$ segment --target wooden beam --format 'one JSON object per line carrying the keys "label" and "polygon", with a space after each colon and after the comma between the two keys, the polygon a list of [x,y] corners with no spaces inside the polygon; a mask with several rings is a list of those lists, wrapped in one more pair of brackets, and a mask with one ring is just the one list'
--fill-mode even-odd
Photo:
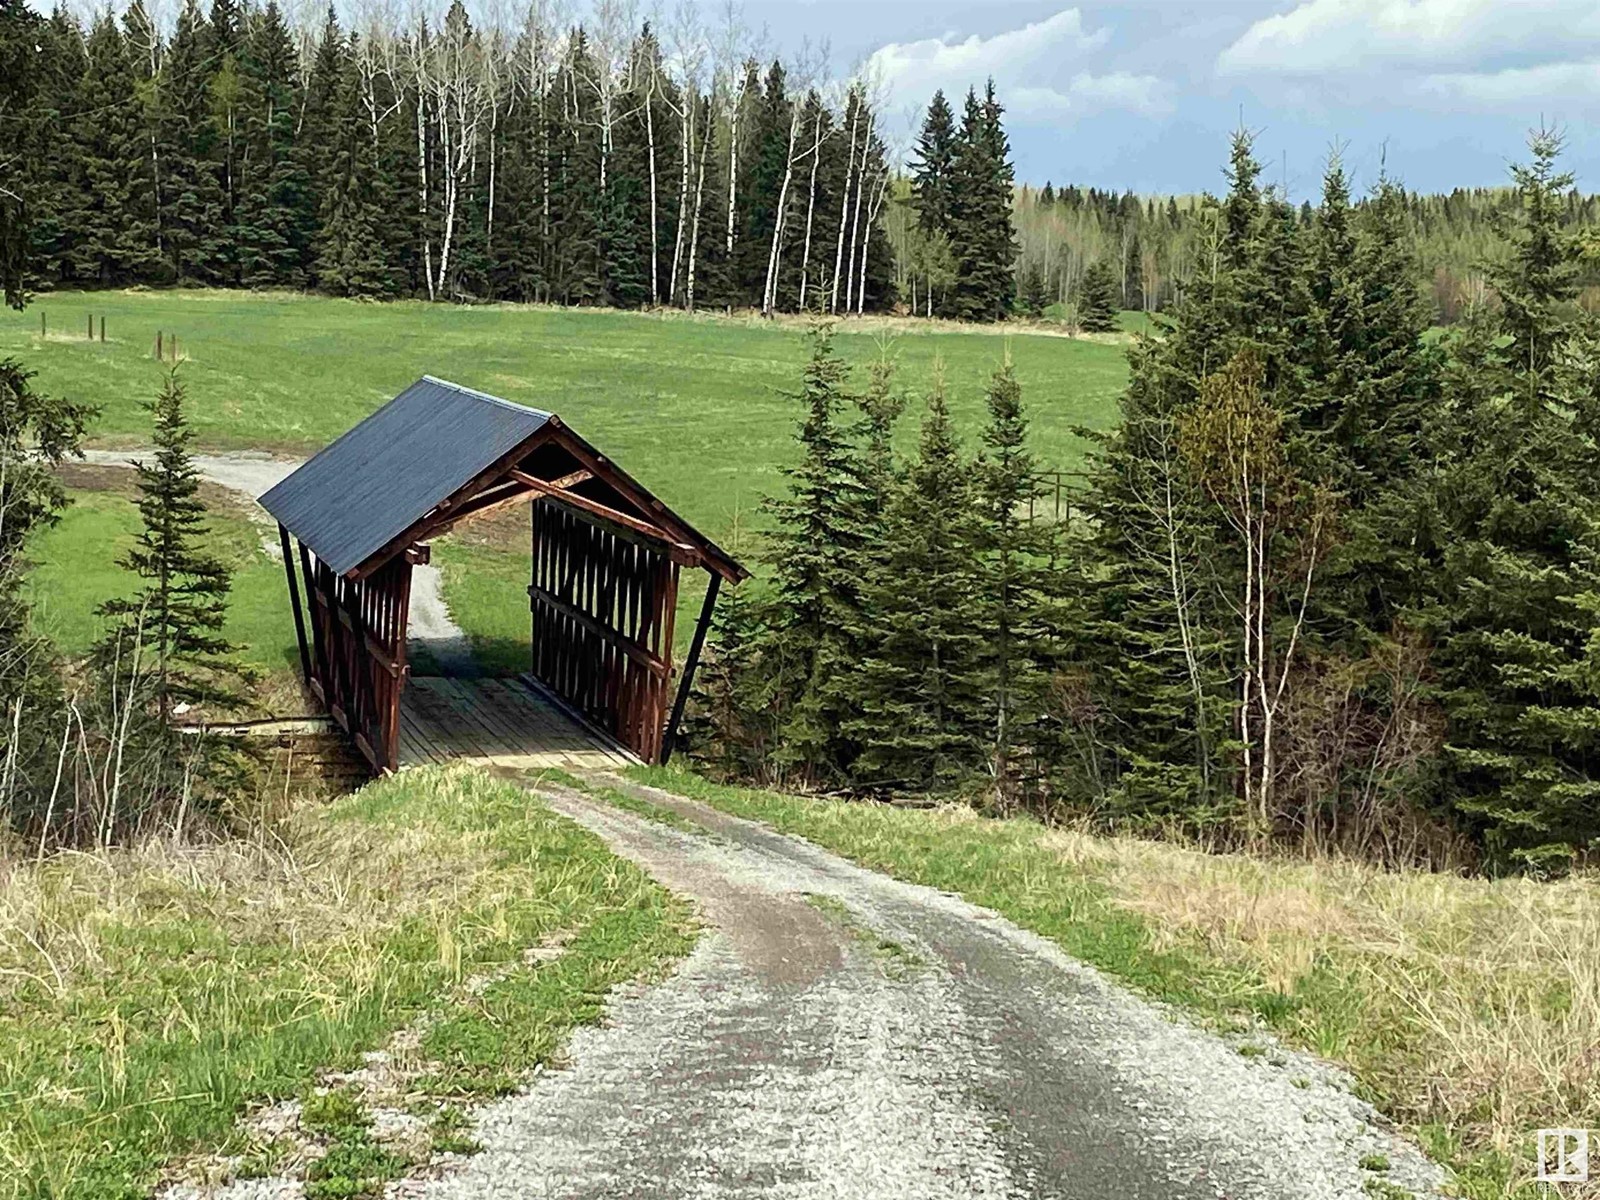
{"label": "wooden beam", "polygon": [[593,472],[587,469],[580,469],[551,481],[552,486],[564,489],[569,488],[593,478]]}
{"label": "wooden beam", "polygon": [[[668,542],[692,544],[697,557],[696,565],[708,565],[734,584],[749,576],[749,572],[664,505],[626,472],[590,445],[574,431],[563,425],[557,415],[552,415],[547,425],[556,428],[552,440],[581,464],[590,468],[597,478],[620,493],[640,510],[655,509],[660,512],[663,524],[669,526]],[[708,550],[699,549],[702,542]]]}
{"label": "wooden beam", "polygon": [[305,586],[307,615],[313,617],[311,634],[316,668],[312,681],[314,694],[326,707],[326,698],[323,694],[330,671],[330,652],[319,624],[315,618],[311,603],[319,594],[318,582],[312,566],[309,552],[304,543],[296,539],[301,570],[301,579]]}
{"label": "wooden beam", "polygon": [[422,563],[429,560],[428,546],[411,547],[407,554],[407,564],[404,568],[398,596],[394,600],[396,628],[394,632],[395,648],[399,669],[392,687],[389,711],[385,714],[384,747],[387,771],[395,771],[399,764],[399,747],[403,693],[410,676],[407,633],[413,571],[412,553],[420,551]]}
{"label": "wooden beam", "polygon": [[431,561],[431,547],[425,544],[410,546],[405,552],[406,561],[412,565],[428,565]]}
{"label": "wooden beam", "polygon": [[664,734],[660,758],[661,765],[667,765],[673,751],[677,733],[687,703],[723,576],[711,570],[705,596],[686,660],[672,712]]}
{"label": "wooden beam", "polygon": [[293,614],[303,679],[309,688],[312,680],[310,657],[293,557],[291,551],[289,533],[281,521],[278,525],[281,549]]}
{"label": "wooden beam", "polygon": [[429,514],[407,529],[398,534],[361,564],[346,573],[348,579],[361,579],[373,573],[408,545],[427,538],[430,527],[446,510],[459,507],[499,480],[513,467],[540,445],[549,440],[561,426],[553,417],[522,442],[487,467]]}
{"label": "wooden beam", "polygon": [[557,486],[513,468],[508,474],[535,492],[632,530],[685,550],[693,550],[686,544],[680,544],[663,528]]}
{"label": "wooden beam", "polygon": [[391,676],[398,677],[405,671],[405,664],[390,655],[387,648],[364,626],[359,617],[351,614],[343,604],[318,591],[315,595],[317,602],[330,609],[336,618],[353,634],[360,636],[367,651]]}
{"label": "wooden beam", "polygon": [[462,521],[520,503],[525,502],[539,494],[519,484],[484,493],[453,512],[419,531],[418,536],[431,538],[449,531]]}
{"label": "wooden beam", "polygon": [[673,561],[686,566],[699,566],[704,565],[698,551],[684,544],[663,542],[656,536],[638,533],[583,510],[566,504],[558,497],[538,495],[536,499],[546,502],[577,519],[598,528],[621,540],[644,547],[654,553],[663,553]]}
{"label": "wooden beam", "polygon": [[527,589],[531,600],[547,605],[602,639],[616,645],[626,655],[657,675],[665,676],[670,670],[669,664],[637,643],[621,634],[616,630],[585,613],[537,584],[531,584]]}

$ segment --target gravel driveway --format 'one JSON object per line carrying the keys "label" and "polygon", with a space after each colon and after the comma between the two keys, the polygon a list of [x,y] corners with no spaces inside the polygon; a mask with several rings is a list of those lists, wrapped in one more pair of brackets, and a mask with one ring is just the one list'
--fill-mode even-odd
{"label": "gravel driveway", "polygon": [[888,1198],[1042,1197],[1101,1200],[1366,1198],[1369,1180],[1433,1195],[1440,1174],[1419,1152],[1385,1130],[1331,1068],[1286,1051],[1255,1058],[1120,989],[1034,935],[958,899],[860,869],[810,845],[650,788],[634,790],[685,815],[709,832],[683,832],[564,789],[539,789],[549,802],[700,907],[710,930],[667,982],[613,998],[607,1025],[577,1032],[569,1067],[482,1111],[476,1136],[485,1150],[434,1177],[392,1185],[390,1194],[420,1200],[463,1200],[467,1197],[679,1197]]}
{"label": "gravel driveway", "polygon": [[[460,677],[473,677],[477,672],[468,636],[452,619],[442,593],[442,576],[437,566],[423,565],[413,568],[408,625],[408,643],[430,654],[440,673]],[[203,478],[256,500],[302,464],[303,460],[275,457],[254,451],[192,453],[191,460]],[[84,460],[98,465],[125,466],[155,454],[151,449],[84,450]],[[264,527],[263,549],[276,559],[282,559],[275,522],[259,506],[251,505],[251,516]]]}

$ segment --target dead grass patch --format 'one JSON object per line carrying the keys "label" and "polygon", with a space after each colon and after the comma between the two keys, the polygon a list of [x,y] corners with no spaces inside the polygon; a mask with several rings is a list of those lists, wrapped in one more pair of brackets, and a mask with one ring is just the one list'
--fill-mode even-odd
{"label": "dead grass patch", "polygon": [[1282,1020],[1293,1037],[1350,1066],[1380,1094],[1389,1113],[1418,1126],[1438,1123],[1461,1133],[1467,1143],[1512,1153],[1525,1147],[1535,1128],[1553,1126],[1600,1127],[1600,877],[1590,874],[1555,882],[1477,879],[1415,871],[1389,871],[1342,859],[1284,860],[1212,854],[1161,844],[1053,831],[1039,837],[1067,863],[1092,869],[1108,882],[1117,903],[1145,918],[1159,947],[1192,949],[1245,964],[1291,1001]]}

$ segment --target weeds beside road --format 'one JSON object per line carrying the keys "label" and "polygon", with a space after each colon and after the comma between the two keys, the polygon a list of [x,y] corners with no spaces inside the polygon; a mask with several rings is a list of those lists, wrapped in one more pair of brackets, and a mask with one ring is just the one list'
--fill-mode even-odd
{"label": "weeds beside road", "polygon": [[[203,1149],[249,1154],[235,1121],[248,1101],[302,1095],[323,1070],[350,1070],[391,1032],[432,1008],[472,975],[501,972],[495,987],[429,1026],[422,1049],[440,1068],[429,1090],[464,1097],[497,1093],[556,1055],[572,1024],[598,1019],[605,990],[675,958],[690,945],[688,910],[589,835],[545,809],[520,788],[460,768],[411,772],[374,784],[324,810],[302,810],[254,838],[194,846],[155,840],[127,850],[0,859],[0,1198],[147,1196],[166,1162]],[[566,952],[543,973],[524,963],[524,950],[556,932],[566,936]]]}

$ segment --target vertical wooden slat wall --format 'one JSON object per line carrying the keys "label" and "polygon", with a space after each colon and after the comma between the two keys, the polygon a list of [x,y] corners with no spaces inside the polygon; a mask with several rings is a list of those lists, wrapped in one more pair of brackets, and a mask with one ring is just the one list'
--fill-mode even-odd
{"label": "vertical wooden slat wall", "polygon": [[398,759],[400,697],[406,673],[406,626],[412,566],[402,553],[363,581],[340,578],[302,544],[298,551],[310,613],[314,658],[312,690],[376,770],[395,769]]}
{"label": "vertical wooden slat wall", "polygon": [[529,590],[532,627],[532,672],[542,682],[647,762],[659,760],[671,679],[672,630],[680,568],[666,555],[556,502],[539,499],[532,507],[532,573]]}

